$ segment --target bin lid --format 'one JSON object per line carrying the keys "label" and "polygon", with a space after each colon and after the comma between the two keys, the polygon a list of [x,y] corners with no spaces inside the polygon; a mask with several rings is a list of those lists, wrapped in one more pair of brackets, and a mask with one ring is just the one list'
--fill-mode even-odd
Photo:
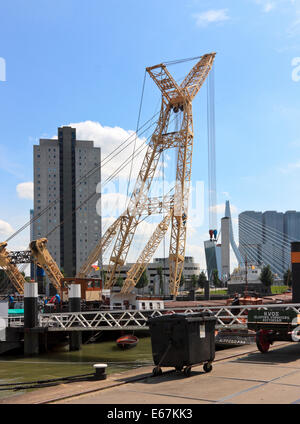
{"label": "bin lid", "polygon": [[183,313],[179,313],[169,314],[153,317],[149,317],[148,319],[148,323],[159,322],[164,322],[178,320],[186,321],[190,322],[195,321],[201,321],[216,320],[215,316],[213,315],[209,312],[196,312],[194,313],[189,313],[187,314]]}

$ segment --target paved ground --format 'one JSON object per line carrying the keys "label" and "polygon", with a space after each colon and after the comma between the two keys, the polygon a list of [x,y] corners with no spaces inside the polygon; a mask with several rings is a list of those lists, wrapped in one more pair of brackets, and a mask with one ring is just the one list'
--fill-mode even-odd
{"label": "paved ground", "polygon": [[124,373],[111,375],[104,381],[100,381],[65,384],[54,387],[36,390],[30,393],[0,400],[2,404],[7,403],[13,404],[22,403],[107,404],[197,404],[202,403],[209,404],[224,403],[237,404],[241,403],[252,404],[281,404],[300,403],[300,343],[278,343],[277,341],[267,354],[262,354],[256,350],[256,345],[238,347],[217,352],[212,372],[208,374],[204,373],[201,366],[193,368],[190,378],[170,371],[159,377],[151,377],[152,366]]}

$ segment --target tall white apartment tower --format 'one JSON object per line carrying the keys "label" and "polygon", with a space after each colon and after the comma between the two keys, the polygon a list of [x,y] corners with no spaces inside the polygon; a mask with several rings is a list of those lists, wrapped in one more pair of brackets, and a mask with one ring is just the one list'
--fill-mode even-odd
{"label": "tall white apartment tower", "polygon": [[76,140],[76,128],[62,127],[58,129],[58,139],[40,139],[40,143],[34,147],[34,218],[38,216],[33,225],[32,238],[37,239],[43,237],[48,237],[48,249],[60,268],[64,271],[66,277],[73,277],[84,262],[101,237],[101,217],[97,212],[101,213],[101,193],[96,193],[97,184],[101,182],[101,149],[94,146],[94,141]]}

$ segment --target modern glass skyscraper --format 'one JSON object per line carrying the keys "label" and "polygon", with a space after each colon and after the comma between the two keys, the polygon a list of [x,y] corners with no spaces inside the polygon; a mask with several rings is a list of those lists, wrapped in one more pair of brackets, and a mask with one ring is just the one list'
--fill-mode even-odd
{"label": "modern glass skyscraper", "polygon": [[296,241],[300,240],[300,212],[292,211],[288,211],[284,213],[275,211],[258,212],[252,211],[244,211],[239,216],[239,249],[243,257],[247,257],[248,262],[261,265],[270,265],[272,272],[282,277],[284,273],[290,266],[290,245],[291,241]]}

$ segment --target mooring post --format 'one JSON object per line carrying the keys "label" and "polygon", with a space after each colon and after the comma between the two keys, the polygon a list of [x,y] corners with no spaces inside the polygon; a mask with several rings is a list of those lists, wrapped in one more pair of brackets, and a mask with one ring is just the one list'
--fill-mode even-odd
{"label": "mooring post", "polygon": [[24,355],[28,356],[40,353],[39,352],[39,333],[34,331],[34,328],[38,326],[38,283],[34,282],[25,282],[24,287]]}
{"label": "mooring post", "polygon": [[292,276],[292,302],[295,303],[300,303],[300,242],[292,242],[291,245],[291,254]]}
{"label": "mooring post", "polygon": [[[81,310],[81,285],[79,284],[71,284],[69,290],[69,295],[68,293],[69,301],[69,311],[72,312],[80,312]],[[69,347],[70,351],[76,351],[81,349],[82,339],[82,335],[81,331],[72,331],[70,332],[69,333]]]}
{"label": "mooring post", "polygon": [[210,289],[209,282],[207,279],[204,284],[204,300],[210,300]]}

